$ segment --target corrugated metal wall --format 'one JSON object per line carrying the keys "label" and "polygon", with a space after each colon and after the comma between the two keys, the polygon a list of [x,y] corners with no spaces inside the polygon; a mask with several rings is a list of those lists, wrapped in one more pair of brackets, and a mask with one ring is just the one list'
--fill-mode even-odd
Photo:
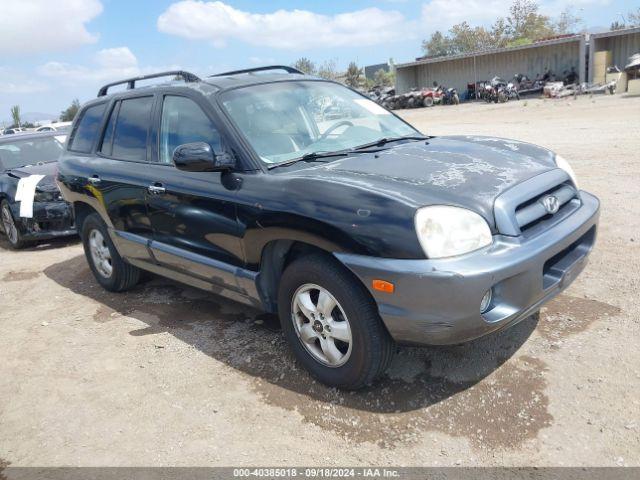
{"label": "corrugated metal wall", "polygon": [[420,88],[432,86],[434,81],[446,86],[457,88],[461,93],[465,91],[469,82],[488,80],[495,76],[500,76],[510,81],[516,73],[522,73],[532,78],[548,69],[559,75],[573,67],[579,72],[584,72],[584,43],[578,40],[569,42],[528,48],[494,54],[480,55],[475,57],[475,73],[474,69],[474,57],[403,67],[397,66],[397,82],[396,87],[399,93],[405,92],[414,87]]}
{"label": "corrugated metal wall", "polygon": [[[629,34],[598,38],[592,36],[591,43],[591,52],[611,50],[612,54],[612,62],[622,70],[625,66],[629,57],[636,53],[640,53],[640,32],[636,32]],[[593,74],[591,70],[589,74],[590,81],[593,81]]]}

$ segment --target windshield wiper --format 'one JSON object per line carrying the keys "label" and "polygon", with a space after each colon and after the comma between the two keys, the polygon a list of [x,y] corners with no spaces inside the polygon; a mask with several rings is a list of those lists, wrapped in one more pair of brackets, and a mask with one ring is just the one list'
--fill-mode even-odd
{"label": "windshield wiper", "polygon": [[284,166],[288,166],[296,163],[302,161],[310,162],[317,161],[321,159],[339,156],[347,156],[349,153],[345,151],[327,152],[317,151],[319,152],[312,152],[305,154],[300,157],[294,159],[273,164],[266,168],[271,169]]}
{"label": "windshield wiper", "polygon": [[430,138],[430,136],[401,136],[397,137],[385,137],[372,142],[367,143],[353,148],[356,150],[360,150],[369,148],[374,147],[380,147],[393,142],[404,140],[415,140],[417,141],[422,140],[426,140]]}

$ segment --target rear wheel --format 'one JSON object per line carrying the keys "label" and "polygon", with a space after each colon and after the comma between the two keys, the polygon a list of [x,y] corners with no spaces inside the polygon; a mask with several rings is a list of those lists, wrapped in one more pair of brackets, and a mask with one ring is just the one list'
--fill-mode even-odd
{"label": "rear wheel", "polygon": [[458,105],[460,102],[460,100],[458,94],[454,94],[452,98],[453,102],[454,105]]}
{"label": "rear wheel", "polygon": [[423,98],[423,106],[425,107],[429,107],[433,106],[434,102],[433,97],[428,96]]}
{"label": "rear wheel", "polygon": [[108,291],[119,292],[128,290],[137,284],[140,278],[140,269],[124,262],[118,253],[109,236],[106,226],[98,214],[94,213],[86,217],[82,225],[81,235],[86,257],[94,276],[100,285]]}
{"label": "rear wheel", "polygon": [[0,205],[0,214],[3,232],[5,233],[10,248],[16,250],[21,249],[27,246],[28,242],[24,241],[11,212],[10,206],[7,200],[3,200]]}
{"label": "rear wheel", "polygon": [[316,378],[326,385],[349,389],[358,389],[370,384],[386,370],[393,355],[394,343],[383,325],[374,302],[360,283],[347,271],[332,258],[321,255],[314,255],[298,259],[288,266],[281,279],[278,298],[279,314],[283,331],[297,359]]}

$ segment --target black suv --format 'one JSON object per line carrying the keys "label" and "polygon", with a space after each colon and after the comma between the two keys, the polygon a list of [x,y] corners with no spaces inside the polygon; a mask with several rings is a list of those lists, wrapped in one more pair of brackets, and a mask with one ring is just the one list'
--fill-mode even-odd
{"label": "black suv", "polygon": [[[428,137],[366,97],[339,84],[304,75],[288,67],[263,67],[200,79],[189,72],[177,71],[125,80],[128,89],[107,96],[114,83],[101,88],[98,98],[83,106],[73,126],[66,150],[60,162],[58,180],[65,199],[73,204],[87,259],[98,282],[109,291],[123,291],[137,284],[141,268],[280,315],[283,331],[299,361],[320,381],[343,388],[359,388],[375,380],[388,366],[396,344],[451,344],[470,340],[521,321],[570,284],[581,270],[595,240],[599,206],[597,198],[578,189],[572,169],[564,159],[543,148],[522,142],[486,137]],[[138,81],[170,74],[171,83],[136,88]]]}

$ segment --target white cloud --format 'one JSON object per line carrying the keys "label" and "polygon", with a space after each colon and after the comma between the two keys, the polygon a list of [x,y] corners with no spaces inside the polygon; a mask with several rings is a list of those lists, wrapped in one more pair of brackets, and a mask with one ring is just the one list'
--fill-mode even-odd
{"label": "white cloud", "polygon": [[97,16],[102,12],[102,5],[99,0],[14,0],[12,1],[3,1],[0,10],[0,43],[4,55],[17,55],[50,51],[57,51],[97,41],[97,35],[88,32],[85,24]]}
{"label": "white cloud", "polygon": [[409,22],[398,11],[384,11],[377,8],[369,8],[351,12],[332,15],[324,15],[304,10],[278,10],[272,13],[260,14],[239,10],[220,1],[210,2],[184,0],[172,4],[158,18],[158,29],[162,32],[194,40],[207,40],[217,47],[223,47],[228,40],[237,40],[254,45],[279,49],[296,50],[345,46],[371,46],[407,37]]}
{"label": "white cloud", "polygon": [[432,0],[422,5],[422,18],[421,25],[424,27],[426,32],[432,32],[436,30],[447,31],[454,25],[466,21],[472,26],[488,24],[492,23],[499,17],[508,15],[508,5],[502,0],[462,0],[455,2],[455,8],[452,8],[452,4],[450,0]]}
{"label": "white cloud", "polygon": [[73,85],[102,82],[105,83],[124,78],[136,76],[142,73],[135,55],[126,47],[120,47],[100,50],[96,53],[94,63],[96,64],[91,66],[79,65],[75,65],[61,62],[51,61],[39,67],[38,72],[43,76],[63,80],[67,83]]}

